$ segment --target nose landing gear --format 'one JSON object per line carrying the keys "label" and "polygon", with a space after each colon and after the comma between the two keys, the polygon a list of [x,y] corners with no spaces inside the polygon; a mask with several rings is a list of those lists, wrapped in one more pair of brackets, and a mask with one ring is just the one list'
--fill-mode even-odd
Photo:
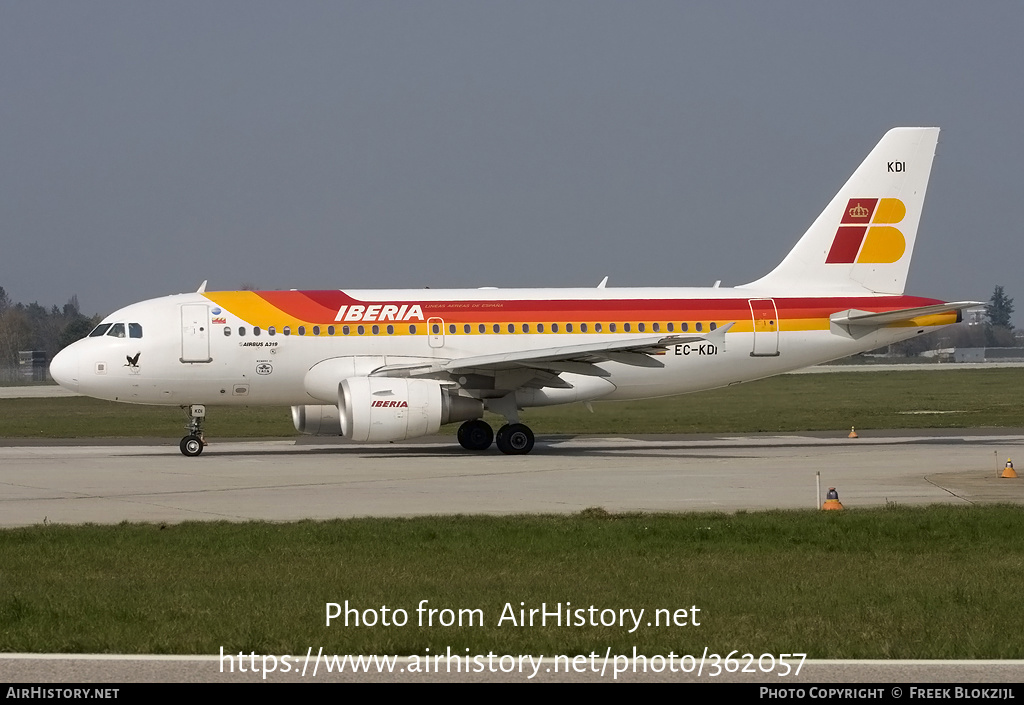
{"label": "nose landing gear", "polygon": [[205,405],[190,405],[188,412],[190,417],[190,421],[186,428],[190,433],[181,439],[179,446],[181,453],[187,457],[195,457],[201,454],[206,443],[203,437],[202,422],[205,417]]}

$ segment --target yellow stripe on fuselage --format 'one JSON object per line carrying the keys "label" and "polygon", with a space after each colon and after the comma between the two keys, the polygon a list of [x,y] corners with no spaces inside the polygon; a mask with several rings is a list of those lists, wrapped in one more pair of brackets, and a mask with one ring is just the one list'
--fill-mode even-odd
{"label": "yellow stripe on fuselage", "polygon": [[299,319],[288,314],[265,300],[253,291],[231,291],[229,292],[214,292],[203,294],[210,300],[232,314],[253,325],[264,327],[277,326],[313,325],[313,322]]}

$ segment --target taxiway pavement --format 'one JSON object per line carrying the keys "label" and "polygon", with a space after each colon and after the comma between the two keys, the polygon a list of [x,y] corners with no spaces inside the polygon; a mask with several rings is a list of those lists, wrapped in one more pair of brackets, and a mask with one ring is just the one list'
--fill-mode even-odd
{"label": "taxiway pavement", "polygon": [[904,504],[1022,502],[1024,481],[998,478],[1007,457],[1024,458],[1024,436],[953,431],[920,435],[863,434],[858,440],[801,434],[715,437],[653,436],[634,438],[582,437],[541,438],[530,456],[504,456],[494,449],[480,454],[463,451],[451,437],[378,445],[292,441],[213,442],[198,459],[182,457],[173,441],[163,445],[10,445],[0,448],[0,526],[95,523],[328,519],[342,517],[453,514],[570,513],[597,506],[612,512],[726,511],[819,507],[816,473],[820,473],[821,492],[835,486],[846,507]]}

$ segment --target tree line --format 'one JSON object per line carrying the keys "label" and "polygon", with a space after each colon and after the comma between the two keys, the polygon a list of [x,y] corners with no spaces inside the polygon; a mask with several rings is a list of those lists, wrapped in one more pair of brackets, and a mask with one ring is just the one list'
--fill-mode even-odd
{"label": "tree line", "polygon": [[0,367],[12,368],[18,365],[20,351],[32,350],[45,351],[50,359],[62,348],[87,335],[101,319],[99,315],[87,316],[82,313],[76,296],[72,296],[61,308],[55,305],[48,308],[36,302],[25,304],[11,300],[4,288],[0,285]]}

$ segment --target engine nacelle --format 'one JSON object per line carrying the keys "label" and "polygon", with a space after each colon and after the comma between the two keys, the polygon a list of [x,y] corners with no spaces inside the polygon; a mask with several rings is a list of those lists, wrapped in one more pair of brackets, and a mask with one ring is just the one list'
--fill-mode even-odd
{"label": "engine nacelle", "polygon": [[338,407],[331,405],[303,405],[291,407],[293,423],[297,431],[304,434],[319,436],[331,435],[336,436],[341,434],[340,416]]}
{"label": "engine nacelle", "polygon": [[339,386],[340,427],[342,435],[351,440],[377,442],[408,439],[436,433],[443,423],[481,418],[483,414],[483,403],[476,399],[450,395],[437,381],[402,378],[351,377],[342,381]]}

